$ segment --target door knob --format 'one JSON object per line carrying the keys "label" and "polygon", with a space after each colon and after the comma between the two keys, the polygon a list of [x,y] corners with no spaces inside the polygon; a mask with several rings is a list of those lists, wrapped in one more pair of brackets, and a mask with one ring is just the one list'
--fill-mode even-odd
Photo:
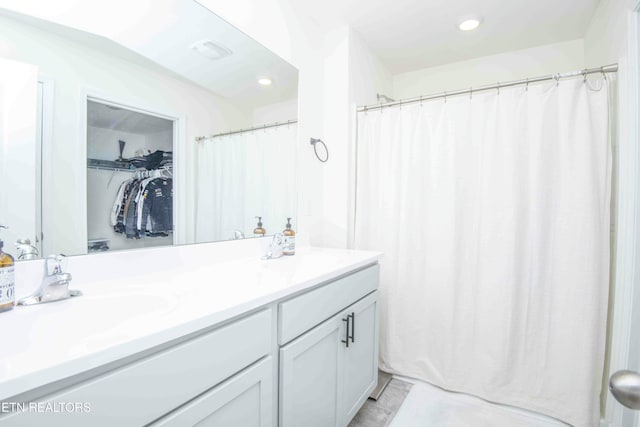
{"label": "door knob", "polygon": [[640,376],[637,372],[626,370],[622,370],[613,374],[610,378],[609,387],[611,392],[618,402],[630,409],[640,410]]}

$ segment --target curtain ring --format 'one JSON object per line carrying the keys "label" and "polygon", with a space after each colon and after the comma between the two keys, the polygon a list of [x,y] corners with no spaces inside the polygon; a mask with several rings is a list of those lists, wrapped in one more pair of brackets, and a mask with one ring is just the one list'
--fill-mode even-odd
{"label": "curtain ring", "polygon": [[497,84],[497,95],[500,95],[500,88],[501,86],[499,81]]}
{"label": "curtain ring", "polygon": [[559,86],[560,76],[561,75],[557,74],[554,77],[554,78],[556,81],[556,87],[558,87]]}
{"label": "curtain ring", "polygon": [[444,103],[447,103],[447,93],[445,90],[444,95]]}
{"label": "curtain ring", "polygon": [[530,79],[526,78],[526,82],[525,91],[528,92],[529,84],[529,80]]}
{"label": "curtain ring", "polygon": [[604,80],[607,80],[606,74],[604,69],[604,65],[602,68],[601,66],[601,72]]}
{"label": "curtain ring", "polygon": [[402,110],[402,106],[403,102],[401,99],[399,102],[399,107],[400,111]]}
{"label": "curtain ring", "polygon": [[423,105],[423,98],[424,97],[420,96],[420,105],[421,109]]}
{"label": "curtain ring", "polygon": [[473,89],[474,88],[470,87],[470,100],[474,99],[473,98]]}
{"label": "curtain ring", "polygon": [[586,84],[587,80],[587,73],[586,69],[582,71],[583,77],[583,84]]}

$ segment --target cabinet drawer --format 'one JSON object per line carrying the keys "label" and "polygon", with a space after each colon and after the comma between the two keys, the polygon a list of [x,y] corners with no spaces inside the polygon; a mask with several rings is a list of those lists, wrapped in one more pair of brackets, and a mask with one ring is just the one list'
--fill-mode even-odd
{"label": "cabinet drawer", "polygon": [[279,344],[283,345],[334,315],[356,301],[377,289],[379,277],[379,265],[372,266],[320,287],[314,290],[279,304]]}
{"label": "cabinet drawer", "polygon": [[271,356],[248,368],[153,424],[152,427],[220,426],[255,427],[268,427],[272,425],[273,393],[273,369]]}
{"label": "cabinet drawer", "polygon": [[69,427],[78,426],[140,426],[151,422],[197,396],[268,354],[270,350],[271,337],[271,310],[265,310],[239,320],[198,337],[117,369],[44,398],[40,402],[89,402],[90,413],[38,413],[32,412],[16,413],[0,419],[0,426],[64,425]]}

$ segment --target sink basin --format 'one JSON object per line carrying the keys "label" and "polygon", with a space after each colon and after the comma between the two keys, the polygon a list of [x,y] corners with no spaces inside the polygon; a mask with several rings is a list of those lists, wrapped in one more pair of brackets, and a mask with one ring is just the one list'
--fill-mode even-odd
{"label": "sink basin", "polygon": [[[86,295],[71,299],[47,304],[37,307],[16,308],[23,311],[38,309],[47,311],[46,315],[36,317],[30,326],[30,333],[15,344],[27,347],[32,340],[48,342],[48,346],[66,347],[71,354],[99,349],[106,343],[114,339],[126,341],[142,328],[151,325],[150,321],[157,315],[170,312],[177,304],[176,300],[169,295],[149,293],[120,293]],[[60,335],[60,329],[66,332]]]}
{"label": "sink basin", "polygon": [[[89,297],[83,303],[77,313],[80,319],[85,319],[90,326],[88,337],[84,341],[81,347],[86,348],[98,348],[105,342],[105,338],[126,340],[130,337],[137,336],[136,330],[145,329],[149,326],[153,326],[152,322],[159,315],[167,313],[174,309],[177,304],[176,300],[170,295],[134,293],[106,295],[93,298]],[[80,327],[79,334],[87,336],[85,328]]]}

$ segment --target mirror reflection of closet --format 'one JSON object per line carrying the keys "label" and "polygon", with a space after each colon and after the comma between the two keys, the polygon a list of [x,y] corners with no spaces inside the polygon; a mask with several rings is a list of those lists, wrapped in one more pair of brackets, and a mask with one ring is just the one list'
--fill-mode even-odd
{"label": "mirror reflection of closet", "polygon": [[87,104],[87,209],[88,252],[129,249],[169,245],[173,245],[173,168],[174,122],[165,118],[128,109],[124,107],[90,100]]}
{"label": "mirror reflection of closet", "polygon": [[[298,70],[193,0],[172,0],[154,3],[154,8],[127,8],[128,2],[98,2],[88,9],[43,8],[40,2],[0,1],[0,152],[0,178],[4,184],[0,197],[0,224],[10,227],[2,233],[6,251],[19,260],[55,254],[80,255],[103,250],[140,249],[151,246],[200,243],[254,237],[257,216],[261,216],[267,235],[283,231],[289,216],[296,230],[297,185],[296,138]],[[145,229],[144,237],[130,238],[114,230],[111,214],[120,184],[137,174],[115,160],[135,157],[137,150],[174,152],[172,229],[152,238]],[[160,132],[144,124],[162,123]],[[119,151],[119,141],[125,141],[122,157]],[[121,10],[128,10],[123,21]]]}

